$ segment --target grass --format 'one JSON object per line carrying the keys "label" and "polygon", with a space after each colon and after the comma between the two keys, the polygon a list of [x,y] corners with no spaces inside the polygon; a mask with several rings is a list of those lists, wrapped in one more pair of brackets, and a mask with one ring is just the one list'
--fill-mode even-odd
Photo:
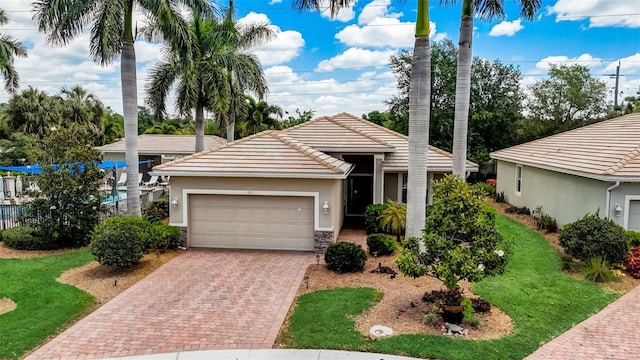
{"label": "grass", "polygon": [[85,313],[87,309],[93,306],[95,301],[92,296],[72,286],[59,283],[55,280],[65,271],[83,265],[93,260],[88,250],[84,249],[49,256],[27,259],[0,259],[0,298],[9,298],[17,304],[17,308],[13,311],[0,315],[0,359],[7,358],[18,358],[35,347],[70,321]]}
{"label": "grass", "polygon": [[[617,298],[618,294],[605,292],[595,284],[577,280],[565,275],[560,271],[562,263],[558,254],[541,235],[504,216],[497,216],[496,223],[499,232],[513,243],[513,254],[504,275],[488,278],[474,285],[474,292],[507,313],[514,320],[514,329],[510,335],[494,340],[471,340],[431,335],[401,335],[375,340],[368,340],[354,329],[353,321],[349,320],[349,316],[362,312],[377,301],[379,295],[373,289],[335,289],[316,292],[300,297],[291,319],[291,323],[286,335],[289,347],[308,348],[333,348],[407,355],[418,357],[453,359],[520,359],[531,353],[543,343],[555,337],[602,308]],[[331,336],[324,334],[331,332]]]}

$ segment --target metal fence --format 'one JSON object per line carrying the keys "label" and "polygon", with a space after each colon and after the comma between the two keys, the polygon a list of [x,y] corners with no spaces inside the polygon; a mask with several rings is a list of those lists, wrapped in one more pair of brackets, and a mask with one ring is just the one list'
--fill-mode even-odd
{"label": "metal fence", "polygon": [[[36,219],[29,219],[24,216],[29,203],[24,203],[22,204],[4,204],[0,205],[0,230],[11,229],[28,223],[36,222]],[[126,204],[126,199],[120,200],[103,204],[103,210],[101,213],[101,220],[105,220],[108,218],[126,214],[127,207]],[[140,197],[142,209],[149,203],[168,193],[168,189],[162,188],[144,192]]]}

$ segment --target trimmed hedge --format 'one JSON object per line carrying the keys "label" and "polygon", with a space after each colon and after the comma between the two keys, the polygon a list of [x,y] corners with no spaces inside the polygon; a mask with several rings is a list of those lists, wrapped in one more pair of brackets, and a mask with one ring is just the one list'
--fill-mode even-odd
{"label": "trimmed hedge", "polygon": [[370,234],[367,238],[367,245],[369,250],[369,254],[373,255],[374,253],[378,256],[382,256],[391,255],[398,247],[397,241],[391,236],[386,234]]}
{"label": "trimmed hedge", "polygon": [[18,227],[2,231],[2,237],[6,246],[18,250],[50,250],[59,248],[56,244],[50,241],[43,240],[43,238],[35,235],[36,230],[28,225]]}
{"label": "trimmed hedge", "polygon": [[366,254],[362,247],[358,244],[347,242],[337,242],[329,245],[325,254],[325,262],[330,270],[340,273],[353,272],[363,272],[367,258]]}
{"label": "trimmed hedge", "polygon": [[138,264],[151,244],[152,234],[152,229],[149,222],[141,218],[135,216],[125,215],[111,218],[96,227],[91,235],[91,245],[90,249],[91,253],[101,265],[121,267],[129,267]]}
{"label": "trimmed hedge", "polygon": [[620,264],[625,260],[628,250],[626,231],[620,226],[611,220],[601,218],[596,214],[588,214],[581,219],[573,223],[566,225],[562,230],[560,236],[560,245],[564,248],[566,253],[579,259],[586,262],[595,257],[600,257],[612,264]]}
{"label": "trimmed hedge", "polygon": [[388,208],[388,204],[372,204],[367,206],[365,213],[365,225],[367,234],[380,233],[384,233],[384,229],[381,228],[380,223],[380,218],[379,220],[380,215],[384,210]]}

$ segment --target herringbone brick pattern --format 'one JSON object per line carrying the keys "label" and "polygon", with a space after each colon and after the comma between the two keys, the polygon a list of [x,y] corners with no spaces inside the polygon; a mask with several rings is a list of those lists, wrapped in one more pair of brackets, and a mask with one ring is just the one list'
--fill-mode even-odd
{"label": "herringbone brick pattern", "polygon": [[640,324],[640,287],[636,287],[619,299],[611,304],[601,311],[544,345],[526,359],[531,360],[580,360],[587,359],[591,360],[606,359],[624,360],[638,359],[640,355],[640,332],[638,328]]}
{"label": "herringbone brick pattern", "polygon": [[189,250],[166,264],[155,272],[95,311],[30,355],[27,359],[89,359],[138,355],[180,351],[216,349],[244,349],[271,348],[291,304],[308,265],[315,262],[314,254],[297,252],[210,250]]}

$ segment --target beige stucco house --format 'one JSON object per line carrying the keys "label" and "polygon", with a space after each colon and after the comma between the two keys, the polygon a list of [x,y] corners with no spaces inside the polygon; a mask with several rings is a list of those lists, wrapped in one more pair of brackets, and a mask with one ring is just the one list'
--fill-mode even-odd
{"label": "beige stucco house", "polygon": [[627,229],[640,231],[640,114],[630,114],[491,153],[491,157],[497,162],[497,192],[504,192],[509,203],[519,207],[526,206],[533,210],[541,205],[543,212],[555,218],[561,226],[574,221],[589,213],[599,212],[600,216],[609,218]]}
{"label": "beige stucco house", "polygon": [[[140,163],[140,172],[144,174],[146,181],[147,174],[153,166],[195,153],[195,135],[175,135],[153,134],[143,134],[138,136],[138,150]],[[116,142],[98,147],[97,148],[102,154],[103,160],[121,161],[125,161],[125,140],[121,139]],[[226,143],[226,140],[217,136],[205,136],[204,145],[205,149],[216,147]]]}
{"label": "beige stucco house", "polygon": [[[278,131],[267,131],[215,148],[154,167],[152,175],[171,176],[170,196],[172,204],[170,224],[187,229],[187,246],[256,249],[300,250],[320,252],[337,237],[346,216],[362,216],[368,204],[381,203],[387,198],[400,201],[406,201],[406,184],[408,161],[408,138],[403,135],[346,113],[336,115],[321,117],[289,129]],[[452,170],[451,154],[430,146],[428,153],[429,179],[436,179]],[[477,165],[469,161],[467,171],[477,171]]]}

